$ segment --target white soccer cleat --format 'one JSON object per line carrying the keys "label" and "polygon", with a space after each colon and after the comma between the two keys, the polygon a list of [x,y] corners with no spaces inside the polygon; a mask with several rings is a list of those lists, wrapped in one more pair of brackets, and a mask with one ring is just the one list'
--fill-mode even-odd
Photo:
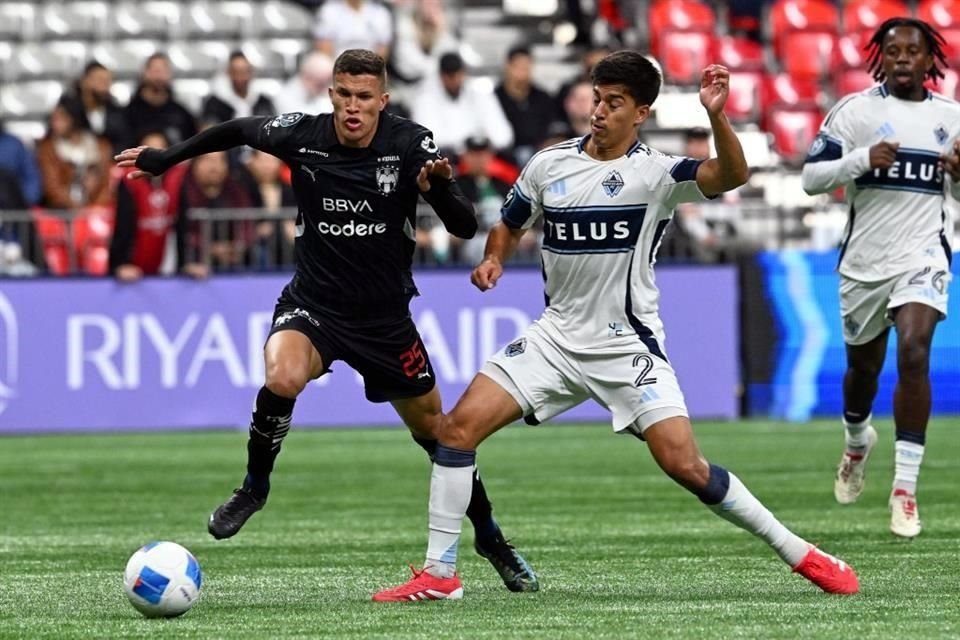
{"label": "white soccer cleat", "polygon": [[913,538],[919,535],[922,528],[915,496],[902,489],[896,489],[890,497],[889,504],[891,511],[891,523],[890,528],[892,533],[902,538]]}
{"label": "white soccer cleat", "polygon": [[861,455],[852,455],[845,449],[837,471],[834,488],[834,495],[839,504],[851,504],[857,501],[865,488],[865,467],[871,451],[878,439],[877,433],[873,426],[867,426],[865,431],[867,443]]}

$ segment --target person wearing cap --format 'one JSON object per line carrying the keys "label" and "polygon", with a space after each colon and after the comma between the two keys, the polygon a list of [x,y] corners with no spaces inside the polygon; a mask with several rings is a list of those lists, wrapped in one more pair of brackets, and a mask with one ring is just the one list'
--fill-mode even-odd
{"label": "person wearing cap", "polygon": [[412,104],[412,119],[433,130],[436,134],[436,142],[442,148],[458,154],[464,150],[466,139],[472,135],[486,136],[495,150],[506,150],[512,147],[514,139],[513,130],[493,92],[468,79],[465,63],[459,53],[449,52],[439,58],[439,73],[424,80]]}

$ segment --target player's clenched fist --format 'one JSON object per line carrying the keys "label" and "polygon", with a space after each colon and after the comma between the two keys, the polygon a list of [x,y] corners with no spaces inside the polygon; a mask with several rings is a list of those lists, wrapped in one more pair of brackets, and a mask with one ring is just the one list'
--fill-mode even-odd
{"label": "player's clenched fist", "polygon": [[872,169],[887,169],[895,162],[897,150],[900,145],[896,142],[889,142],[884,140],[870,147],[869,152],[870,165]]}
{"label": "player's clenched fist", "polygon": [[503,271],[502,265],[498,260],[487,258],[476,267],[471,275],[471,281],[480,291],[485,291],[494,288],[497,282],[502,275]]}

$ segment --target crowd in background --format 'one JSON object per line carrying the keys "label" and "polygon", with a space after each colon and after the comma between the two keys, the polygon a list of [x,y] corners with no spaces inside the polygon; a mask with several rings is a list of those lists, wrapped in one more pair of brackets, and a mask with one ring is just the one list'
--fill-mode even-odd
{"label": "crowd in background", "polygon": [[[114,153],[137,144],[163,148],[190,137],[203,128],[235,117],[271,115],[294,111],[321,113],[333,110],[328,94],[335,56],[349,48],[373,49],[388,59],[391,78],[389,111],[412,118],[432,130],[443,153],[454,160],[462,188],[476,205],[481,231],[474,240],[459,242],[426,219],[418,231],[418,260],[429,264],[475,263],[482,255],[487,230],[499,219],[500,205],[524,163],[543,146],[589,132],[593,101],[589,70],[610,48],[592,45],[578,30],[582,66],[552,95],[534,82],[532,50],[519,43],[504,54],[502,72],[494,87],[474,80],[441,0],[420,0],[388,6],[369,0],[328,0],[316,9],[315,49],[303,56],[298,71],[276,95],[262,95],[253,89],[256,69],[241,51],[231,53],[225,69],[211,80],[211,90],[198,112],[190,112],[173,91],[176,69],[162,51],[148,57],[128,104],[118,104],[111,94],[112,71],[95,60],[88,63],[79,78],[66,89],[47,120],[46,135],[32,145],[0,130],[0,211],[39,208],[77,212],[96,211],[110,224],[102,265],[86,267],[87,272],[107,272],[127,281],[153,274],[184,273],[201,278],[213,270],[288,268],[292,260],[293,222],[268,216],[217,223],[203,229],[185,213],[192,209],[261,209],[272,213],[294,206],[288,169],[275,158],[248,148],[208,155],[179,166],[154,180],[132,181],[112,163]],[[707,261],[720,260],[734,226],[723,219],[721,202],[716,215],[706,216],[695,206],[678,211],[679,228],[667,241],[675,244],[674,256]],[[71,270],[51,268],[49,255],[4,250],[0,255],[0,270],[12,275]],[[694,130],[687,134],[687,155],[708,156],[707,132]],[[538,236],[530,234],[517,255],[520,260],[536,261]],[[26,242],[0,223],[0,241],[12,245]],[[616,26],[616,16],[607,13],[603,23]]]}

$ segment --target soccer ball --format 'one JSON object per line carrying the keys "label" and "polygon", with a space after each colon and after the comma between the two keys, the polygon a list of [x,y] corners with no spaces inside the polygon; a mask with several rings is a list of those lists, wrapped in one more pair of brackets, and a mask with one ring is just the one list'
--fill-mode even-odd
{"label": "soccer ball", "polygon": [[146,617],[173,617],[181,615],[190,609],[199,598],[202,581],[201,569],[196,559],[187,549],[173,542],[151,542],[138,549],[130,558],[126,566],[124,580],[125,592],[133,606]]}

